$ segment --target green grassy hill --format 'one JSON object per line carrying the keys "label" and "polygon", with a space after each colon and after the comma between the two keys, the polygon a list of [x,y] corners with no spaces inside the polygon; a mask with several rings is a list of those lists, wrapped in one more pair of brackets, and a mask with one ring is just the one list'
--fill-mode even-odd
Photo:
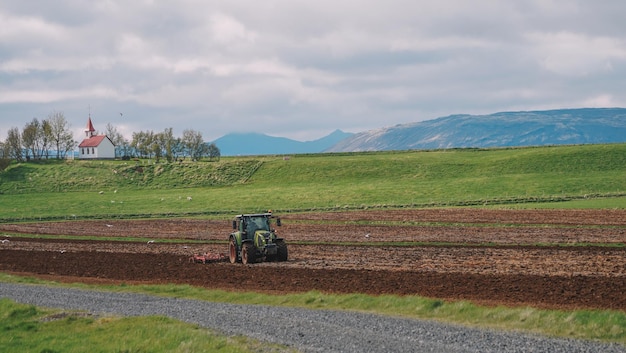
{"label": "green grassy hill", "polygon": [[173,188],[208,187],[231,185],[244,182],[262,165],[260,160],[232,160],[222,163],[152,163],[148,161],[64,161],[60,162],[54,160],[13,165],[0,175],[0,192],[7,194],[16,194],[51,192],[77,192],[107,190],[112,188],[121,189],[150,189]]}
{"label": "green grassy hill", "polygon": [[572,146],[482,150],[472,149],[360,153],[296,155],[289,158],[270,156],[241,158],[235,157],[222,158],[220,162],[155,163],[147,161],[57,161],[14,164],[0,174],[0,218],[7,220],[85,217],[140,217],[170,215],[199,215],[264,210],[296,211],[382,207],[420,207],[526,203],[602,198],[592,207],[624,207],[626,192],[626,144]]}

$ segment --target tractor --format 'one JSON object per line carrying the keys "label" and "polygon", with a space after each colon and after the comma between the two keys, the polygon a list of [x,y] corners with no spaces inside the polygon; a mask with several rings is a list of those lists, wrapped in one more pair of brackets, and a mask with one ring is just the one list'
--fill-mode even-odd
{"label": "tractor", "polygon": [[234,232],[230,234],[229,241],[229,259],[231,263],[240,262],[244,264],[250,264],[264,260],[269,261],[287,261],[288,255],[287,245],[283,239],[278,237],[275,230],[271,225],[281,226],[280,218],[273,216],[271,212],[266,213],[250,214],[243,214],[235,216],[232,224]]}

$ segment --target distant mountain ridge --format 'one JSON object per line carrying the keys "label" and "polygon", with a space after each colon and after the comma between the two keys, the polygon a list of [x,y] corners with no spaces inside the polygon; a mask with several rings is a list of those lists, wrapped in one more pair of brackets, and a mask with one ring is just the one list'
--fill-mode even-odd
{"label": "distant mountain ridge", "polygon": [[235,133],[226,135],[214,141],[223,156],[342,152],[424,149],[466,148],[557,145],[570,144],[592,144],[626,142],[626,108],[581,108],[538,111],[501,112],[487,115],[458,114],[415,123],[403,124],[366,131],[354,134],[337,130],[325,137],[312,141],[303,142],[281,137],[275,137],[257,133]]}
{"label": "distant mountain ridge", "polygon": [[256,155],[289,154],[308,153],[319,153],[334,146],[340,141],[346,139],[354,134],[348,133],[336,129],[334,132],[322,138],[316,140],[303,142],[281,137],[274,137],[263,134],[255,133],[232,133],[219,138],[213,142],[219,147],[221,156]]}
{"label": "distant mountain ridge", "polygon": [[626,108],[582,108],[538,111],[504,112],[487,115],[454,115],[416,123],[404,124],[357,133],[337,143],[324,152],[346,152],[392,150],[457,148],[474,147],[538,146],[547,145],[609,143],[626,142]]}

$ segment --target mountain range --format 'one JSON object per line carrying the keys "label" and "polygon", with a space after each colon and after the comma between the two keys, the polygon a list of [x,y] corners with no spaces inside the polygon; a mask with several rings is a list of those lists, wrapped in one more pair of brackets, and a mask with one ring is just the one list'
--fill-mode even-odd
{"label": "mountain range", "polygon": [[260,134],[229,134],[215,141],[223,156],[236,155],[284,154],[308,153],[372,151],[392,150],[501,147],[607,143],[626,142],[626,108],[582,108],[537,111],[503,112],[486,115],[476,115],[460,114],[419,122],[385,127],[353,134],[337,130],[325,137],[314,141],[303,142]]}
{"label": "mountain range", "polygon": [[339,142],[353,135],[336,129],[334,132],[322,138],[316,140],[303,142],[281,137],[275,137],[257,133],[232,133],[219,138],[213,142],[219,147],[221,156],[256,155],[289,154],[318,153],[325,151],[335,145]]}

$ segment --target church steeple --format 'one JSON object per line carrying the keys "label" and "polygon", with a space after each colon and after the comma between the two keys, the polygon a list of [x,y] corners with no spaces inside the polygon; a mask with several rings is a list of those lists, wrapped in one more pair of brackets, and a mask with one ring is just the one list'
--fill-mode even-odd
{"label": "church steeple", "polygon": [[94,128],[91,119],[89,114],[89,116],[87,126],[85,130],[86,137],[89,138],[93,137],[94,134],[96,130]]}

